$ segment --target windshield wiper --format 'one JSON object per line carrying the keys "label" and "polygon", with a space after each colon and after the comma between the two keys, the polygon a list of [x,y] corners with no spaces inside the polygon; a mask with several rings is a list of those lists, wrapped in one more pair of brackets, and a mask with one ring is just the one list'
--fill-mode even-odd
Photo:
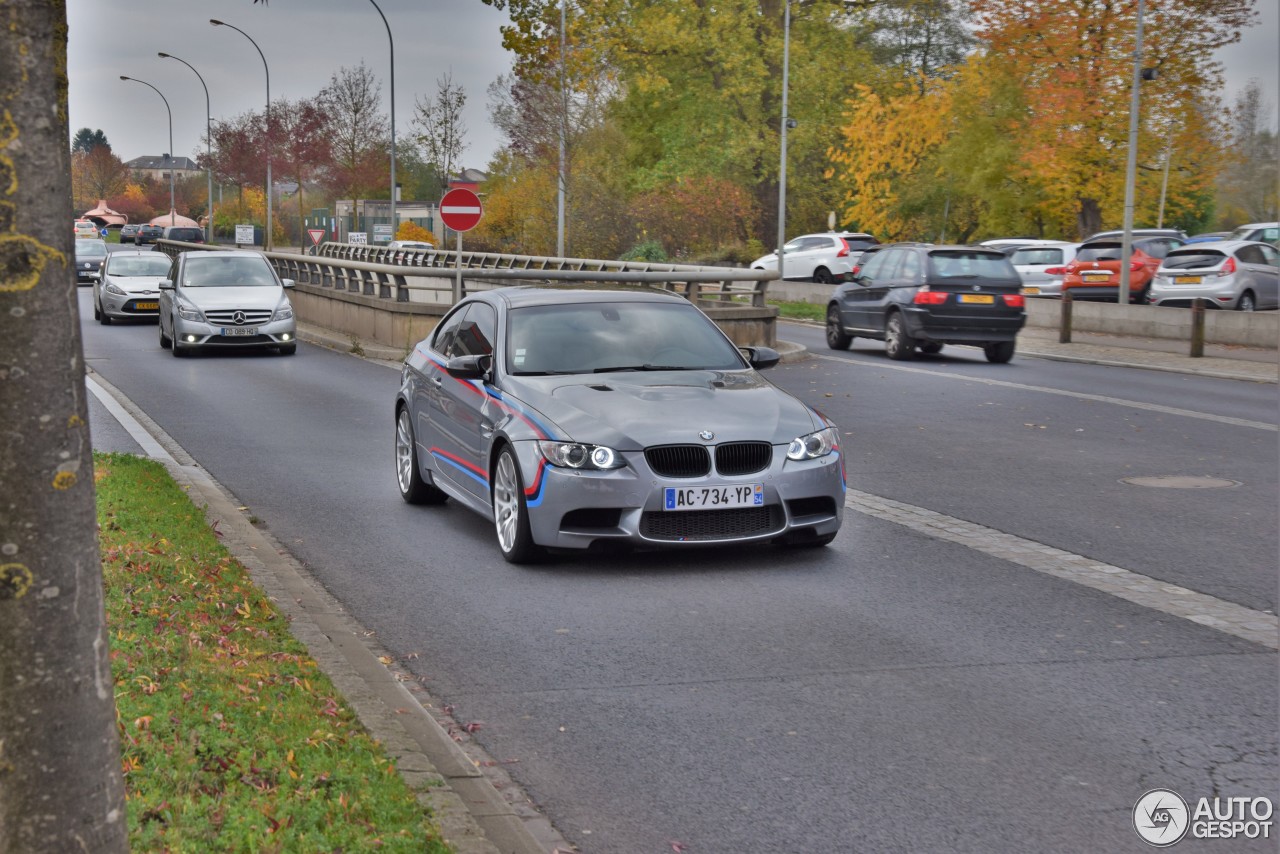
{"label": "windshield wiper", "polygon": [[695,369],[683,366],[642,364],[644,365],[618,366],[596,368],[593,373],[611,372],[658,371],[696,370]]}

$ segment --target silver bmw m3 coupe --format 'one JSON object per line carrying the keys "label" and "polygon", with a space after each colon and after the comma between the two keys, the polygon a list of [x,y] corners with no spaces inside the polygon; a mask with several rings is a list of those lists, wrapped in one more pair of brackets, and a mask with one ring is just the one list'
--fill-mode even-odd
{"label": "silver bmw m3 coupe", "polygon": [[644,290],[569,290],[520,286],[477,293],[460,302],[406,359],[394,405],[396,474],[402,498],[412,504],[439,504],[450,498],[493,521],[499,546],[506,560],[526,563],[549,549],[585,549],[599,545],[676,548],[761,541],[803,547],[830,543],[841,525],[846,483],[838,430],[825,416],[769,383],[756,371],[776,364],[779,354],[766,347],[737,348],[706,315],[682,297]]}

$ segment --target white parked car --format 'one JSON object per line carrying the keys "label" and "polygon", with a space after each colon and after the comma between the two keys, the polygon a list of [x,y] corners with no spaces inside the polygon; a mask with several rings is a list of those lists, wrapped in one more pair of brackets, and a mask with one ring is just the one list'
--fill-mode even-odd
{"label": "white parked car", "polygon": [[1274,245],[1280,244],[1280,222],[1267,222],[1265,223],[1252,223],[1239,226],[1230,235],[1231,239],[1265,242]]}
{"label": "white parked car", "polygon": [[[880,242],[870,234],[847,232],[828,232],[797,237],[784,245],[784,279],[830,284],[850,279],[855,265],[863,250]],[[777,252],[760,257],[751,263],[750,268],[760,270],[777,270]]]}
{"label": "white parked car", "polygon": [[119,250],[109,254],[103,267],[100,281],[95,288],[94,301],[94,318],[104,325],[110,325],[114,319],[136,317],[157,317],[159,309],[159,284],[169,273],[171,261],[167,255],[147,250]]}
{"label": "white parked car", "polygon": [[1189,307],[1196,298],[1205,299],[1210,307],[1248,311],[1280,308],[1280,251],[1266,243],[1248,241],[1229,240],[1196,244],[1173,250],[1163,259],[1149,289],[1148,302],[1154,306]]}
{"label": "white parked car", "polygon": [[261,253],[249,250],[225,251],[195,251],[179,253],[173,261],[168,276],[159,283],[160,293],[159,340],[162,348],[171,348],[174,356],[186,356],[198,348],[275,347],[283,356],[296,352],[296,323],[292,306],[284,290],[295,286],[292,280],[279,278],[271,265]]}
{"label": "white parked car", "polygon": [[1026,246],[1016,249],[1009,257],[1022,282],[1022,295],[1061,298],[1062,284],[1066,266],[1074,260],[1081,244],[1062,242],[1041,242],[1035,245]]}

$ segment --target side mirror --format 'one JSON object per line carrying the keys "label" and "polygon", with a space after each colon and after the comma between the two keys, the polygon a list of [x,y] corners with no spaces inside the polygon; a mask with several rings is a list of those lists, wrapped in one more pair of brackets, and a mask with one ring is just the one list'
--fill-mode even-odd
{"label": "side mirror", "polygon": [[175,286],[173,281],[168,279],[159,280],[158,287],[161,290],[174,290]]}
{"label": "side mirror", "polygon": [[776,350],[763,346],[742,347],[752,369],[763,370],[774,366],[780,361],[780,355]]}
{"label": "side mirror", "polygon": [[445,370],[450,376],[460,379],[483,379],[489,374],[492,363],[492,357],[488,355],[469,355],[451,358],[445,365]]}
{"label": "side mirror", "polygon": [[285,278],[281,280],[282,286],[287,289],[295,287],[295,280]]}

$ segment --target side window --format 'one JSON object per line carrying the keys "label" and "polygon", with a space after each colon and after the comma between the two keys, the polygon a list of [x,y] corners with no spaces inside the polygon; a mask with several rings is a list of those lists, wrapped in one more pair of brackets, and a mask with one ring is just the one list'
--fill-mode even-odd
{"label": "side window", "polygon": [[473,305],[459,325],[447,356],[452,357],[468,355],[491,355],[493,351],[493,344],[496,322],[493,310],[489,305],[478,303]]}
{"label": "side window", "polygon": [[896,266],[899,250],[884,250],[875,254],[863,274],[870,284],[882,283],[889,277],[891,269]]}
{"label": "side window", "polygon": [[1263,264],[1267,263],[1263,254],[1260,246],[1249,245],[1241,247],[1236,253],[1236,256],[1240,261],[1251,264]]}
{"label": "side window", "polygon": [[870,281],[878,277],[883,263],[886,256],[892,254],[892,250],[882,250],[872,255],[863,267],[861,268],[860,275]]}
{"label": "side window", "polygon": [[1269,227],[1262,230],[1262,234],[1257,239],[1259,240],[1273,243],[1280,239],[1280,227]]}
{"label": "side window", "polygon": [[918,284],[920,279],[921,267],[918,253],[913,250],[907,250],[904,255],[901,267],[896,277],[909,286]]}
{"label": "side window", "polygon": [[432,338],[431,349],[447,358],[451,357],[451,353],[458,331],[470,306],[456,310],[445,318],[437,328]]}
{"label": "side window", "polygon": [[1274,267],[1280,266],[1280,253],[1272,246],[1265,246],[1258,247],[1264,258],[1264,263]]}

